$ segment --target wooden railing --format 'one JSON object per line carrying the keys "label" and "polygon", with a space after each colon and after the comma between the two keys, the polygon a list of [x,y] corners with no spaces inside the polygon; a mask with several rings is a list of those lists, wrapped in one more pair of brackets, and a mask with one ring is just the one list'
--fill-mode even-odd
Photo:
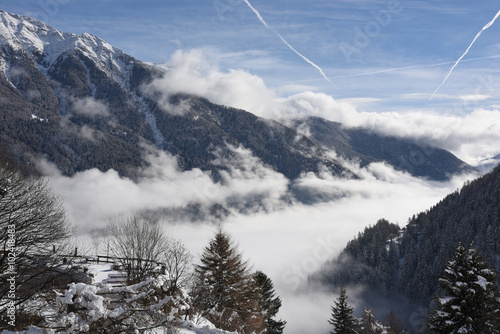
{"label": "wooden railing", "polygon": [[161,267],[165,268],[165,263],[153,260],[136,258],[129,258],[117,257],[105,255],[93,255],[95,256],[87,255],[78,255],[75,249],[75,253],[71,255],[56,254],[57,257],[62,258],[64,264],[69,259],[81,259],[87,262],[100,263],[119,263],[123,264],[128,262],[145,263],[153,263]]}

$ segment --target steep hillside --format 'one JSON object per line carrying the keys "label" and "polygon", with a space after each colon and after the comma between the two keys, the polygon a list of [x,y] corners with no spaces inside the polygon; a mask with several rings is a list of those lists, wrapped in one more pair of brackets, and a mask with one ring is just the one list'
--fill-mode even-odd
{"label": "steep hillside", "polygon": [[444,263],[451,257],[459,242],[469,246],[472,242],[493,268],[500,269],[500,165],[493,171],[478,179],[465,185],[462,189],[451,194],[430,209],[410,218],[405,228],[401,229],[385,220],[381,220],[375,225],[367,229],[356,238],[350,242],[338,258],[327,263],[312,279],[320,281],[332,287],[345,286],[362,286],[367,303],[376,303],[381,306],[380,300],[393,302],[392,308],[401,310],[403,305],[409,304],[412,313],[421,306],[428,307],[437,288],[437,278],[444,267]]}
{"label": "steep hillside", "polygon": [[126,54],[97,37],[87,34],[78,35],[60,32],[39,21],[0,11],[0,144],[26,165],[35,158],[43,157],[52,162],[67,176],[93,167],[101,170],[116,169],[121,175],[134,176],[138,167],[148,164],[143,158],[144,147],[152,147],[167,151],[177,156],[181,168],[185,170],[196,168],[212,171],[214,178],[223,167],[215,162],[218,156],[227,156],[233,154],[228,145],[248,148],[264,164],[292,179],[306,172],[317,172],[323,165],[336,176],[351,177],[354,176],[326,151],[333,150],[350,159],[358,159],[364,164],[382,160],[414,175],[442,180],[453,174],[464,171],[464,163],[446,151],[419,146],[412,142],[372,135],[360,130],[341,130],[341,125],[316,118],[310,120],[311,136],[303,135],[295,129],[274,121],[263,119],[242,110],[216,105],[205,99],[176,92],[163,92],[153,95],[144,88],[165,74],[165,70],[148,65]]}
{"label": "steep hillside", "polygon": [[[204,99],[180,94],[170,96],[170,110],[159,108],[155,100],[144,95],[143,88],[154,79],[163,75],[162,71],[132,58],[98,38],[88,34],[78,35],[62,33],[42,23],[29,18],[1,12],[0,37],[1,46],[0,57],[0,107],[2,111],[0,126],[1,142],[23,160],[42,155],[56,164],[66,174],[70,175],[78,171],[96,167],[102,170],[112,168],[124,175],[131,174],[134,168],[143,165],[141,144],[155,146],[178,156],[182,169],[198,168],[208,170],[222,168],[212,164],[217,149],[230,154],[226,144],[247,147],[264,162],[291,179],[306,171],[316,171],[319,163],[328,166],[335,175],[345,171],[337,162],[326,156],[320,146],[295,131],[276,122],[262,119],[244,111],[215,105]],[[181,114],[174,109],[184,108]]]}
{"label": "steep hillside", "polygon": [[132,93],[139,84],[160,73],[128,56],[97,38],[86,34],[79,36],[61,33],[38,21],[1,12],[0,37],[0,90],[1,102],[0,136],[2,144],[10,149],[19,159],[27,161],[33,157],[43,156],[55,163],[65,174],[72,174],[77,171],[95,167],[105,170],[113,168],[125,174],[128,167],[135,167],[142,164],[139,142],[153,139],[153,133],[141,114],[143,110],[139,99],[134,98]]}
{"label": "steep hillside", "polygon": [[296,121],[293,128],[306,129],[310,137],[320,142],[328,148],[334,150],[340,155],[352,159],[358,159],[363,166],[373,162],[385,161],[399,170],[406,171],[417,177],[425,177],[435,180],[447,180],[451,175],[461,172],[471,172],[473,169],[448,151],[415,142],[415,141],[377,134],[360,128],[344,128],[342,124],[315,117],[311,117],[304,120]]}

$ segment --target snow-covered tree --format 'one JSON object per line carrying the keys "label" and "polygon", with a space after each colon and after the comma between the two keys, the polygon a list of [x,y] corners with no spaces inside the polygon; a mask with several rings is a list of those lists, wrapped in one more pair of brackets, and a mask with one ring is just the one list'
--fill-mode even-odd
{"label": "snow-covered tree", "polygon": [[257,271],[254,276],[255,281],[260,289],[260,300],[259,305],[264,316],[264,320],[267,330],[267,334],[279,334],[283,333],[284,328],[287,322],[283,320],[275,320],[274,318],[278,312],[282,304],[281,299],[277,296],[275,296],[274,286],[272,280],[266,275],[262,271]]}
{"label": "snow-covered tree", "polygon": [[487,264],[472,246],[467,250],[461,243],[456,250],[452,259],[446,263],[444,272],[439,281],[441,293],[436,299],[436,306],[428,317],[429,328],[436,333],[466,333],[470,334],[491,333],[500,333],[500,297],[496,283],[497,274],[493,270],[489,269]]}
{"label": "snow-covered tree", "polygon": [[205,317],[219,328],[227,330],[245,333],[259,333],[265,331],[264,319],[259,307],[259,290],[248,267],[247,263],[242,260],[242,256],[237,250],[228,234],[220,227],[214,237],[205,248],[200,260],[202,264],[195,266],[195,280],[192,294],[196,309]]}
{"label": "snow-covered tree", "polygon": [[374,310],[370,308],[364,307],[361,319],[360,318],[359,334],[386,334],[387,332],[386,328],[375,318]]}
{"label": "snow-covered tree", "polygon": [[60,292],[56,291],[56,302],[42,299],[37,302],[45,304],[45,311],[33,316],[33,319],[44,319],[36,323],[30,324],[40,326],[47,330],[42,333],[53,333],[57,332],[70,333],[159,333],[175,334],[179,332],[178,327],[189,306],[186,299],[181,296],[174,297],[167,294],[164,287],[168,282],[168,276],[160,275],[155,278],[150,278],[137,284],[118,287],[100,283],[95,284],[77,283],[71,283],[66,291]]}
{"label": "snow-covered tree", "polygon": [[347,302],[348,297],[344,288],[340,288],[340,294],[336,301],[334,301],[335,305],[332,308],[332,316],[328,323],[334,326],[334,331],[329,334],[356,334],[358,333],[356,329],[358,325],[357,319],[353,315],[353,309]]}

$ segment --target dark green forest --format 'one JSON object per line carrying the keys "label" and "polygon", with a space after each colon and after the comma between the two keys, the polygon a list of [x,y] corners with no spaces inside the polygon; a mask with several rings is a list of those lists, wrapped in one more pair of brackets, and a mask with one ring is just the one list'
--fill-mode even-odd
{"label": "dark green forest", "polygon": [[474,244],[474,246],[492,268],[500,269],[500,166],[478,179],[467,183],[460,189],[449,195],[429,209],[410,218],[404,229],[381,218],[375,225],[367,228],[355,238],[349,242],[337,259],[331,259],[324,267],[310,279],[320,281],[335,289],[341,286],[363,286],[366,303],[380,305],[382,301],[407,316],[421,307],[428,309],[438,288],[438,278],[443,270],[445,264],[452,256],[459,243],[466,245]]}

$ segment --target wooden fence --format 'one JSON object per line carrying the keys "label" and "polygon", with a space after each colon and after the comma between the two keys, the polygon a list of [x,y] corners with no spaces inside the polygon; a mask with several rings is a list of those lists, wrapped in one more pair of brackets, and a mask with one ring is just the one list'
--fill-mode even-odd
{"label": "wooden fence", "polygon": [[132,262],[133,263],[152,263],[160,267],[162,272],[164,272],[166,267],[165,263],[153,260],[136,258],[130,258],[116,257],[105,255],[96,255],[92,256],[88,255],[78,255],[76,247],[74,254],[68,255],[58,254],[54,254],[58,257],[61,258],[63,263],[67,263],[69,259],[78,259],[85,260],[85,262],[100,263],[118,263],[123,264]]}

